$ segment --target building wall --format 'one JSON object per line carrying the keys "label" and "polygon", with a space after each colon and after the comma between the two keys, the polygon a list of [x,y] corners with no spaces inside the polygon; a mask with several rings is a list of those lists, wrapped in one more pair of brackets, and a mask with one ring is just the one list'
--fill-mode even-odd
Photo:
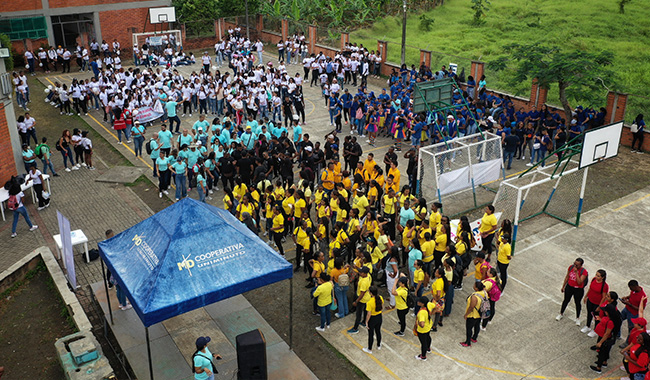
{"label": "building wall", "polygon": [[9,129],[9,124],[5,110],[11,106],[11,102],[7,108],[4,103],[0,102],[0,186],[2,186],[11,176],[16,174],[16,163],[14,157],[14,151],[12,146],[12,142]]}
{"label": "building wall", "polygon": [[[103,11],[99,12],[99,17],[103,39],[110,44],[115,38],[119,41],[124,52],[131,51],[132,47],[132,29],[135,29],[135,32],[142,32],[148,16],[148,8],[136,8],[138,9],[121,10]],[[153,27],[148,24],[147,30],[153,31]]]}
{"label": "building wall", "polygon": [[42,0],[27,0],[23,1],[15,0],[2,0],[2,12],[31,11],[42,9]]}
{"label": "building wall", "polygon": [[94,5],[101,6],[109,4],[113,4],[131,2],[136,2],[140,0],[49,0],[49,8],[65,8],[69,7],[90,6]]}

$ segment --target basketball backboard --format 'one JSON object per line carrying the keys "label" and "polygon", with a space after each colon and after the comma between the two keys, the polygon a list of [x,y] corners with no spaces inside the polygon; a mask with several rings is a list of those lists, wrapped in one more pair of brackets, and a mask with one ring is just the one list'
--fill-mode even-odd
{"label": "basketball backboard", "polygon": [[176,22],[175,7],[159,7],[157,8],[149,8],[150,24],[156,24],[165,22],[169,23],[170,22]]}
{"label": "basketball backboard", "polygon": [[450,108],[452,106],[453,100],[454,82],[452,78],[446,78],[442,79],[417,83],[415,85],[413,101],[413,110],[417,113],[427,111],[429,107],[433,110]]}
{"label": "basketball backboard", "polygon": [[595,129],[586,131],[584,136],[579,167],[581,169],[609,158],[615,157],[618,153],[622,130],[623,122],[619,122]]}

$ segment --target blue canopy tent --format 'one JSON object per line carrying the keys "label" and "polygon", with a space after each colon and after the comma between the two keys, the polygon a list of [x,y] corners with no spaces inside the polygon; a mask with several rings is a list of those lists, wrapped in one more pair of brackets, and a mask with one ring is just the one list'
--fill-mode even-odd
{"label": "blue canopy tent", "polygon": [[[153,377],[148,331],[149,326],[170,318],[259,287],[292,278],[292,265],[264,242],[227,211],[189,198],[185,198],[115,236],[98,244],[101,258],[127,296],[146,328],[150,372]],[[290,325],[290,347],[292,337]]]}

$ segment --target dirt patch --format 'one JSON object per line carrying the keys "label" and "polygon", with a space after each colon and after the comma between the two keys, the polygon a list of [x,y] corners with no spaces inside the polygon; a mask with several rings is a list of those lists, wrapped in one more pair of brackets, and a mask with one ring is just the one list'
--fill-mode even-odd
{"label": "dirt patch", "polygon": [[54,346],[55,341],[60,338],[74,333],[76,328],[44,265],[27,274],[27,279],[2,294],[0,301],[0,342],[4,342],[0,347],[0,365],[5,367],[5,376],[6,380],[17,379],[28,379],[59,380],[65,377]]}

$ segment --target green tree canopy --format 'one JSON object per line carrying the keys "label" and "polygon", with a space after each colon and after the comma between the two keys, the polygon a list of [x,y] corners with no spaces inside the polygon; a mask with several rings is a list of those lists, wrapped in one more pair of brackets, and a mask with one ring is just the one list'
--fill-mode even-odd
{"label": "green tree canopy", "polygon": [[557,46],[546,46],[539,43],[525,45],[515,44],[504,46],[504,51],[509,55],[487,63],[489,68],[498,71],[512,69],[509,81],[513,86],[519,83],[536,79],[540,87],[548,89],[554,84],[558,84],[559,97],[569,122],[572,109],[569,100],[588,102],[590,104],[596,104],[602,101],[603,90],[615,85],[615,74],[610,68],[614,55],[608,51],[603,51],[595,53],[577,50],[563,50]]}

